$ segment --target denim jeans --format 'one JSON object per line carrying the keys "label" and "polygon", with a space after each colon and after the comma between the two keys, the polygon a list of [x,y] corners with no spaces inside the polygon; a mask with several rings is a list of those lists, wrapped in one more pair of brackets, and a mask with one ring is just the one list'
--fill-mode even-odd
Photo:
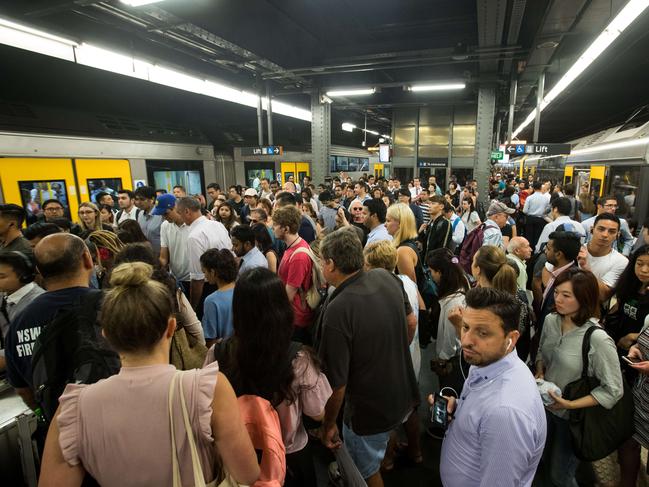
{"label": "denim jeans", "polygon": [[547,434],[546,443],[535,484],[541,487],[578,487],[575,477],[575,475],[579,462],[573,451],[568,421],[557,416],[551,413],[546,410],[547,426]]}

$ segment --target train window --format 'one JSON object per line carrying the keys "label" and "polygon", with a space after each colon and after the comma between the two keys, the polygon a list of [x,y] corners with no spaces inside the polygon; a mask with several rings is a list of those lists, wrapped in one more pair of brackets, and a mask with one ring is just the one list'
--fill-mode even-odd
{"label": "train window", "polygon": [[600,179],[592,178],[590,182],[591,182],[591,193],[595,195],[600,195],[601,186],[602,184],[602,180]]}
{"label": "train window", "polygon": [[186,170],[184,171],[154,171],[153,173],[155,185],[155,188],[165,189],[169,193],[173,192],[173,187],[177,185],[183,186],[188,194],[198,194],[202,193],[201,180],[201,175],[199,171]]}
{"label": "train window", "polygon": [[118,193],[122,188],[122,178],[103,178],[101,179],[87,179],[87,186],[90,197],[90,201],[98,203],[97,196],[103,193],[110,195],[116,203],[118,198]]}
{"label": "train window", "polygon": [[610,170],[607,192],[614,194],[617,198],[620,204],[619,213],[628,216],[633,216],[635,208],[635,197],[638,183],[640,179],[641,166],[634,167],[611,167]]}
{"label": "train window", "polygon": [[67,217],[70,218],[69,201],[64,180],[43,180],[39,181],[18,181],[22,204],[27,213],[27,222],[34,222],[43,213],[42,208],[42,204],[49,199],[55,199],[59,201],[63,207]]}

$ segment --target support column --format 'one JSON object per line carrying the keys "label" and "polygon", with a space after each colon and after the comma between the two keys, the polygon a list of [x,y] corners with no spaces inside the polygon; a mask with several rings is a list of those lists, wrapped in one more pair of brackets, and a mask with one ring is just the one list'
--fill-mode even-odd
{"label": "support column", "polygon": [[514,118],[515,112],[515,104],[517,96],[517,78],[512,78],[510,86],[510,98],[508,119],[507,134],[507,143],[511,143],[512,139]]}
{"label": "support column", "polygon": [[537,101],[535,115],[534,129],[533,142],[537,143],[539,141],[540,121],[541,109],[541,105],[544,95],[544,83],[545,77],[544,73],[540,73],[537,89]]}
{"label": "support column", "polygon": [[266,86],[267,102],[267,123],[268,143],[269,147],[274,145],[273,127],[272,112],[272,102],[271,89],[270,82],[267,82]]}
{"label": "support column", "polygon": [[261,96],[258,96],[257,103],[257,118],[258,140],[258,145],[263,147],[263,125],[262,104],[262,100]]}
{"label": "support column", "polygon": [[321,103],[319,94],[317,91],[311,94],[311,111],[312,115],[311,132],[312,150],[311,177],[315,185],[323,183],[328,173],[329,158],[331,141],[331,105],[328,103]]}
{"label": "support column", "polygon": [[474,160],[474,179],[478,181],[478,189],[481,201],[486,205],[488,204],[489,186],[489,178],[491,171],[490,156],[490,152],[492,148],[493,132],[493,124],[495,112],[495,88],[491,87],[479,87],[477,114],[476,141],[476,148]]}

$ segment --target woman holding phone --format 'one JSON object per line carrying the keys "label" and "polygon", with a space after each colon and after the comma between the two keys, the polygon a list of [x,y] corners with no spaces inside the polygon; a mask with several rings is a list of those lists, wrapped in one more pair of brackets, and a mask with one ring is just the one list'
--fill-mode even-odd
{"label": "woman holding phone", "polygon": [[615,292],[617,303],[606,319],[606,330],[617,344],[618,352],[623,361],[623,370],[629,384],[635,383],[634,392],[635,413],[634,422],[635,435],[618,450],[618,457],[621,469],[621,487],[635,486],[640,465],[640,446],[649,447],[649,382],[646,377],[649,372],[649,333],[647,329],[649,310],[649,245],[643,245],[633,253],[625,270],[619,278]]}

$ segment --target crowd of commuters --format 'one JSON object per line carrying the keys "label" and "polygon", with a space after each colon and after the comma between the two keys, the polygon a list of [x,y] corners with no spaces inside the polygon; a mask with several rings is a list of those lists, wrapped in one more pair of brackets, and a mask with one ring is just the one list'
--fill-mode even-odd
{"label": "crowd of commuters", "polygon": [[[440,473],[445,486],[512,485],[573,486],[583,452],[574,440],[575,411],[615,411],[631,394],[636,411],[625,416],[629,433],[606,450],[617,455],[623,487],[635,485],[640,467],[640,447],[649,447],[649,221],[636,239],[622,200],[613,194],[595,198],[586,189],[494,173],[488,195],[479,195],[477,182],[451,179],[445,192],[434,177],[407,182],[370,176],[353,181],[344,174],[316,187],[310,180],[278,182],[261,179],[257,188],[208,184],[206,195],[189,196],[181,185],[169,193],[146,186],[80,204],[75,224],[65,217],[64,206],[57,200],[44,201],[42,219],[23,228],[28,214],[17,204],[0,205],[1,370],[24,401],[41,419],[38,442],[43,451],[40,484],[58,486],[94,481],[101,485],[201,485],[226,479],[250,486],[258,480],[293,486],[316,485],[313,446],[315,440],[334,451],[344,446],[369,487],[383,486],[382,473],[394,469],[396,456],[405,455],[415,464],[423,462],[420,436],[427,433],[441,442]],[[442,401],[448,422],[420,429],[419,411]],[[586,374],[595,385],[578,398],[570,395],[571,386]],[[425,373],[439,386],[429,397],[420,397],[420,382]],[[427,348],[432,361],[424,363],[421,350]]]}

